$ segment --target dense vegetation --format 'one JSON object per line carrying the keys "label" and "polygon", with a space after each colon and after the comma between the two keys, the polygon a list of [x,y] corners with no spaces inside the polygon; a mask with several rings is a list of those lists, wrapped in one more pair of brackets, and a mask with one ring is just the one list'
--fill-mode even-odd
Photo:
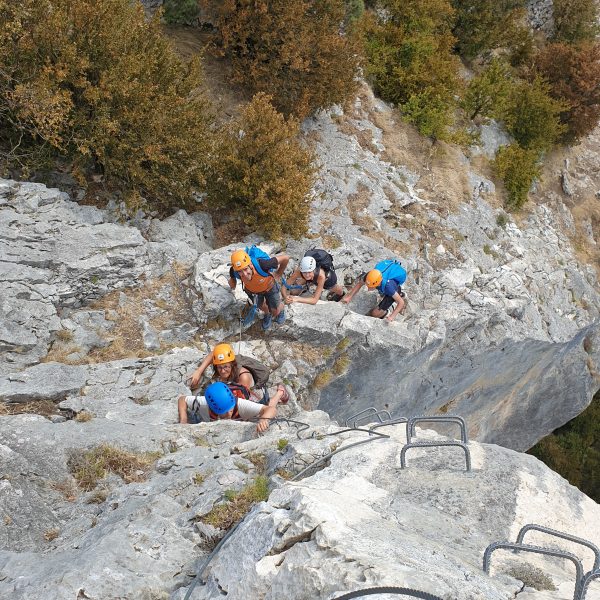
{"label": "dense vegetation", "polygon": [[209,116],[206,100],[200,92],[201,75],[199,59],[183,64],[161,32],[158,20],[146,21],[141,7],[125,0],[25,0],[18,2],[0,0],[0,158],[4,169],[19,167],[25,172],[51,165],[59,158],[83,179],[88,172],[97,173],[123,190],[131,206],[139,205],[143,196],[156,206],[184,206],[190,202],[192,190],[201,185],[203,180],[202,157],[207,153]]}
{"label": "dense vegetation", "polygon": [[271,105],[269,96],[257,94],[237,119],[228,124],[222,132],[220,142],[209,167],[206,188],[209,203],[216,209],[228,209],[239,215],[251,228],[277,240],[286,234],[298,236],[306,231],[309,209],[308,199],[313,183],[315,171],[311,152],[302,146],[298,139],[298,122],[291,117],[287,119]]}
{"label": "dense vegetation", "polygon": [[600,394],[596,394],[590,406],[577,417],[542,440],[528,452],[540,459],[551,468],[596,501],[600,503]]}
{"label": "dense vegetation", "polygon": [[343,0],[318,1],[314,0],[224,0],[216,4],[203,0],[203,4],[212,5],[217,14],[218,45],[221,51],[231,62],[236,80],[246,85],[254,92],[264,92],[271,96],[278,110],[302,118],[318,110],[346,100],[356,89],[356,76],[359,65],[359,54],[355,36],[341,34],[340,29],[345,19],[346,9]]}
{"label": "dense vegetation", "polygon": [[[493,118],[502,122],[515,141],[499,152],[493,164],[507,191],[507,206],[518,209],[525,201],[545,154],[558,143],[572,143],[591,132],[600,117],[600,46],[596,40],[595,0],[554,0],[555,31],[550,39],[531,34],[525,25],[525,0],[222,0],[164,0],[164,15],[147,22],[140,6],[127,0],[0,0],[0,171],[28,177],[59,165],[70,170],[83,184],[93,177],[122,192],[131,208],[142,206],[163,212],[196,205],[197,192],[205,193],[211,207],[233,209],[247,224],[275,237],[302,234],[306,228],[309,192],[315,174],[310,152],[297,145],[298,120],[334,104],[352,100],[359,75],[364,74],[382,98],[397,105],[402,117],[434,140],[468,140],[476,125]],[[216,26],[215,49],[230,62],[234,79],[258,96],[236,121],[223,127],[215,122],[209,103],[203,94],[200,58],[183,63],[161,32],[160,20],[195,25],[205,12]],[[474,75],[465,79],[464,64]]]}

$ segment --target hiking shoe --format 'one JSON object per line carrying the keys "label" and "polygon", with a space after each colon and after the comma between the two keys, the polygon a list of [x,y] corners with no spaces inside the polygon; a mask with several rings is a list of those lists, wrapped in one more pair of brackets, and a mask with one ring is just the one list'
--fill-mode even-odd
{"label": "hiking shoe", "polygon": [[285,385],[281,384],[278,384],[277,389],[282,392],[282,395],[280,399],[280,403],[283,404],[287,404],[290,398],[289,393]]}
{"label": "hiking shoe", "polygon": [[275,319],[275,322],[279,325],[283,324],[285,322],[286,318],[285,310],[282,310],[279,314]]}
{"label": "hiking shoe", "polygon": [[267,330],[271,327],[272,321],[272,315],[268,312],[264,317],[262,322],[262,326],[263,330]]}

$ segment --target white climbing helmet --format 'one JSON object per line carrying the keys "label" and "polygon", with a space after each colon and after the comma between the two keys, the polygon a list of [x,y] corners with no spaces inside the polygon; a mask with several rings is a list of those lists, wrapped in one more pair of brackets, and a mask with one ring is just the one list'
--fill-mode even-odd
{"label": "white climbing helmet", "polygon": [[316,268],[316,259],[311,256],[304,256],[301,261],[299,267],[300,272],[304,273],[313,272]]}

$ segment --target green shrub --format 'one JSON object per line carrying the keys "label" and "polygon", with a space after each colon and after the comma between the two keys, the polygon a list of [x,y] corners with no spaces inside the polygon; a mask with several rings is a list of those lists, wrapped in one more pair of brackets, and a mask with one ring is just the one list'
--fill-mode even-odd
{"label": "green shrub", "polygon": [[450,30],[454,12],[447,0],[382,0],[380,13],[366,15],[361,25],[368,62],[366,70],[377,94],[386,100],[400,105],[406,102],[414,95],[425,93],[447,99],[458,89],[458,59],[451,53],[455,40]]}
{"label": "green shrub", "polygon": [[162,32],[157,18],[147,22],[141,5],[127,0],[0,0],[0,160],[5,168],[36,168],[58,158],[71,162],[74,173],[83,179],[92,169],[123,190],[132,207],[140,203],[143,196],[153,206],[161,208],[183,205],[190,200],[191,193],[202,181],[202,158],[207,152],[209,118],[206,99],[197,91],[201,81],[199,60],[183,65]]}
{"label": "green shrub", "polygon": [[269,97],[258,93],[242,112],[241,116],[228,125],[222,132],[221,141],[208,170],[206,189],[209,204],[216,209],[233,211],[242,217],[248,226],[273,239],[280,239],[285,235],[300,236],[306,231],[309,207],[309,196],[315,176],[312,153],[301,145],[297,137],[299,131],[297,121],[291,118],[287,120],[271,105]]}
{"label": "green shrub", "polygon": [[365,8],[364,0],[345,0],[345,19],[346,23],[351,23],[359,19],[364,14]]}
{"label": "green shrub", "polygon": [[501,47],[511,47],[522,42],[523,38],[527,31],[523,24],[526,0],[452,0],[452,5],[456,11],[456,19],[453,32],[457,39],[457,48],[460,54],[469,59],[473,58],[485,51]]}
{"label": "green shrub", "polygon": [[537,75],[531,82],[523,81],[516,82],[511,88],[506,107],[499,116],[504,120],[506,127],[509,132],[523,148],[540,151],[549,149],[554,145],[566,129],[560,122],[560,114],[566,108],[566,104],[551,97],[548,83]]}
{"label": "green shrub", "polygon": [[507,209],[518,209],[526,202],[529,190],[534,180],[540,176],[539,157],[539,151],[528,149],[524,149],[514,144],[509,146],[504,146],[498,152],[494,161],[494,167],[497,174],[502,180],[507,192]]}
{"label": "green shrub", "polygon": [[164,0],[163,5],[165,21],[170,24],[181,25],[190,25],[197,21],[199,14],[198,0]]}
{"label": "green shrub", "polygon": [[501,115],[505,112],[510,94],[510,88],[512,84],[512,76],[510,66],[500,59],[494,58],[486,68],[469,82],[462,100],[462,106],[471,120],[480,115],[492,118],[497,115]]}
{"label": "green shrub", "polygon": [[561,121],[567,128],[563,135],[563,141],[570,143],[591,133],[600,120],[600,43],[584,42],[575,46],[562,43],[549,44],[535,57],[534,66],[535,71],[547,80],[549,85],[549,92],[553,98],[564,101],[567,105],[560,115]]}
{"label": "green shrub", "polygon": [[528,451],[540,459],[552,469],[567,479],[572,485],[576,486],[598,503],[600,499],[600,395],[596,394],[588,408],[568,423],[556,430]]}
{"label": "green shrub", "polygon": [[441,139],[443,140],[448,138],[448,128],[452,121],[449,100],[441,97],[424,92],[419,94],[412,95],[407,102],[402,105],[402,115],[406,121],[414,124],[422,135],[436,139]]}
{"label": "green shrub", "polygon": [[[302,118],[318,110],[346,100],[355,93],[360,54],[355,37],[340,29],[346,14],[345,0],[224,0],[215,7],[219,48],[231,61],[235,80],[247,86],[254,92],[263,92],[269,94],[278,110]],[[212,0],[202,0],[202,4],[209,4]]]}
{"label": "green shrub", "polygon": [[554,38],[557,41],[563,41],[569,43],[573,43],[588,40],[593,41],[599,32],[598,19],[598,10],[595,0],[553,0]]}
{"label": "green shrub", "polygon": [[399,105],[406,119],[415,124],[423,134],[443,138],[451,118],[454,96],[459,91],[461,84],[458,75],[459,61],[452,51],[455,41],[450,29],[455,13],[447,0],[382,0],[379,4],[379,11],[365,15],[360,25],[367,59],[366,73],[376,93],[385,100]]}

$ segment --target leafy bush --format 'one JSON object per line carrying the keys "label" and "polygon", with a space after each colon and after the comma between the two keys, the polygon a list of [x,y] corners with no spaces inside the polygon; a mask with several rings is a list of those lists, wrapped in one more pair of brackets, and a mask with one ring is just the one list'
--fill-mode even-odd
{"label": "leafy bush", "polygon": [[537,457],[552,469],[567,479],[572,485],[576,486],[598,503],[600,499],[600,395],[596,394],[589,407],[573,420],[556,430],[528,451]]}
{"label": "leafy bush", "polygon": [[[231,60],[235,79],[255,91],[269,94],[278,110],[302,118],[316,111],[344,101],[353,95],[357,85],[355,80],[359,67],[359,55],[355,37],[343,33],[340,28],[347,10],[344,0],[225,0],[215,7],[220,50]],[[211,0],[203,0],[204,5]]]}
{"label": "leafy bush", "polygon": [[564,141],[571,142],[588,134],[596,127],[600,118],[600,43],[584,43],[574,46],[562,43],[548,44],[535,58],[535,71],[548,81],[550,94],[556,99],[566,102],[568,106],[560,115],[561,121],[566,125],[567,129],[563,137]]}
{"label": "leafy bush", "polygon": [[540,176],[539,157],[539,152],[531,149],[526,149],[514,144],[500,148],[495,158],[494,165],[497,175],[502,179],[508,195],[506,204],[508,209],[518,209],[526,202],[529,190],[534,180]]}
{"label": "leafy bush", "polygon": [[104,174],[106,181],[120,185],[133,205],[143,196],[152,204],[162,208],[187,203],[194,187],[202,181],[201,157],[206,153],[208,116],[206,100],[197,91],[201,81],[199,61],[183,65],[161,32],[158,20],[146,21],[141,5],[125,0],[0,0],[0,158],[5,168],[35,168],[59,157],[72,163],[74,171],[82,176],[91,168]]}
{"label": "leafy bush", "polygon": [[346,12],[345,17],[346,23],[351,23],[362,17],[365,10],[364,0],[345,0],[345,8]]}
{"label": "leafy bush", "polygon": [[163,5],[165,21],[170,24],[185,25],[191,25],[198,19],[199,11],[198,0],[164,0]]}
{"label": "leafy bush", "polygon": [[450,30],[455,13],[447,0],[383,0],[378,4],[379,10],[364,16],[361,28],[367,60],[366,72],[377,94],[386,100],[401,106],[406,117],[417,125],[422,132],[432,131],[436,137],[443,137],[443,131],[450,120],[450,110],[454,102],[454,96],[460,88],[460,80],[458,76],[459,60],[452,52],[455,40]]}
{"label": "leafy bush", "polygon": [[523,38],[527,35],[527,31],[523,24],[525,0],[452,0],[452,5],[456,11],[456,20],[453,31],[457,39],[457,48],[460,54],[470,59],[485,51],[500,47],[510,47],[523,42]]}
{"label": "leafy bush", "polygon": [[588,40],[594,40],[599,31],[598,20],[598,11],[595,0],[553,0],[554,38],[557,41],[563,41],[569,43],[573,43]]}
{"label": "leafy bush", "polygon": [[450,104],[448,99],[425,92],[412,95],[407,102],[402,105],[402,115],[406,121],[414,124],[422,135],[436,139],[446,140],[449,136],[448,129],[452,121],[450,110]]}
{"label": "leafy bush", "polygon": [[315,175],[312,153],[301,145],[297,138],[299,130],[297,121],[290,117],[287,121],[271,104],[269,97],[264,94],[257,94],[244,110],[239,118],[227,126],[223,131],[220,145],[209,168],[206,187],[209,203],[216,208],[233,211],[242,216],[247,224],[273,239],[277,239],[286,234],[299,237],[306,231],[309,207],[308,199]]}
{"label": "leafy bush", "polygon": [[462,100],[462,106],[471,120],[480,114],[491,118],[497,115],[502,115],[506,110],[512,83],[512,76],[510,67],[502,59],[494,58],[486,68],[469,82]]}
{"label": "leafy bush", "polygon": [[551,97],[549,86],[545,80],[537,76],[531,82],[525,81],[516,82],[511,88],[510,93],[505,110],[499,115],[504,121],[508,131],[523,148],[541,151],[551,148],[566,129],[560,122],[560,114],[566,108],[566,104]]}

